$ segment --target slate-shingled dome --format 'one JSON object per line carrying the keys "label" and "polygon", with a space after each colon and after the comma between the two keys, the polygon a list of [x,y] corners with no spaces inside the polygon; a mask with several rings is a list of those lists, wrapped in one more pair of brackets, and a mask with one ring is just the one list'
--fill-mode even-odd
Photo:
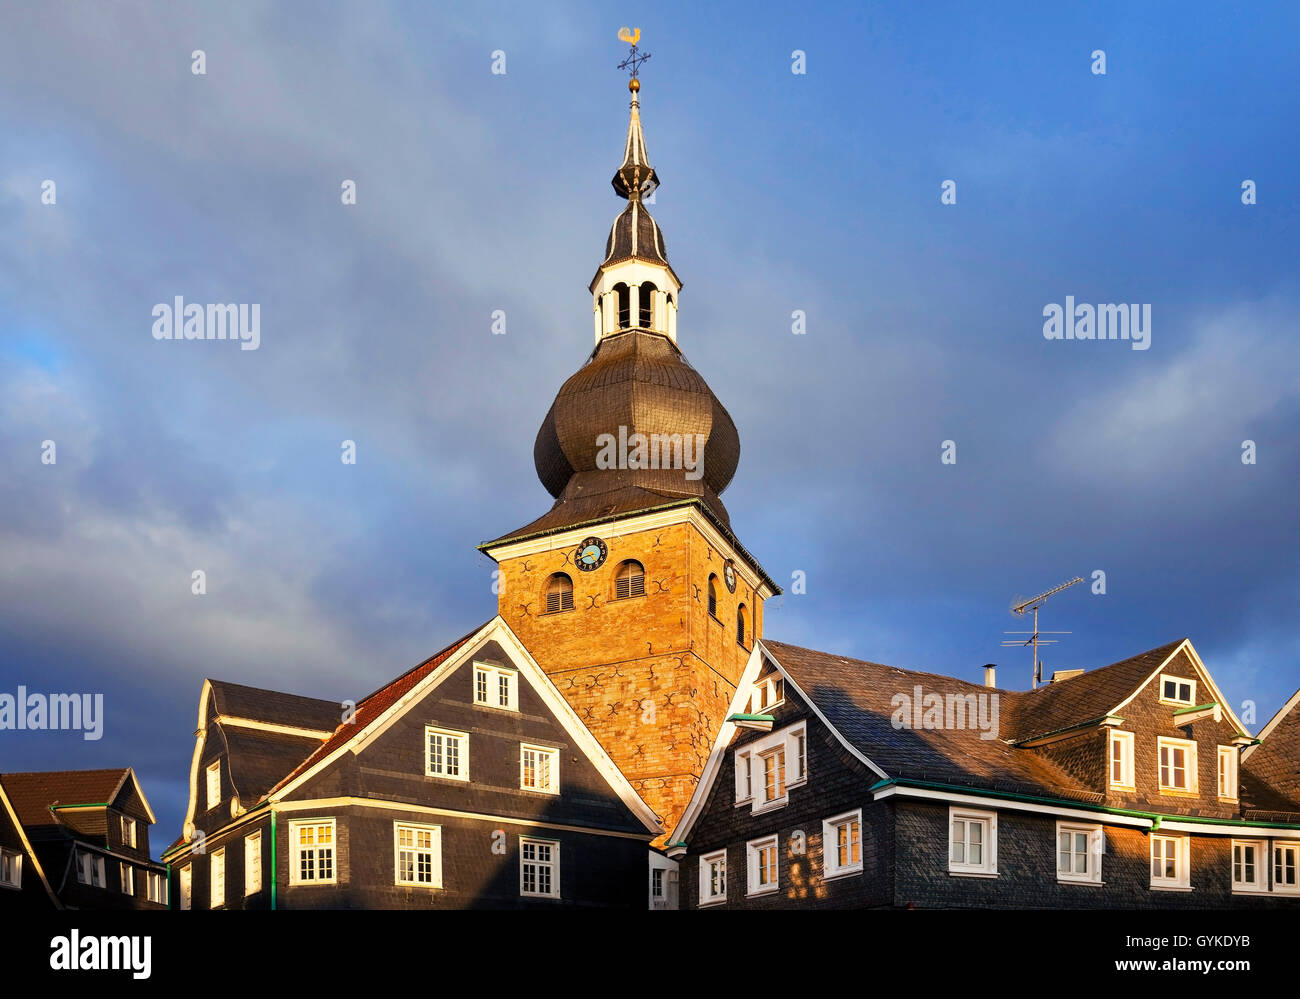
{"label": "slate-shingled dome", "polygon": [[[703,498],[717,516],[729,520],[718,496],[734,477],[741,449],[735,423],[705,382],[668,338],[654,333],[631,331],[603,339],[586,364],[563,384],[538,433],[534,448],[535,466],[543,484],[561,503],[601,499],[602,505],[650,504],[658,493],[664,502],[692,496]],[[686,469],[598,469],[599,435],[612,434],[617,441],[621,426],[629,439],[634,434],[701,434],[705,438],[701,478],[689,480]]]}

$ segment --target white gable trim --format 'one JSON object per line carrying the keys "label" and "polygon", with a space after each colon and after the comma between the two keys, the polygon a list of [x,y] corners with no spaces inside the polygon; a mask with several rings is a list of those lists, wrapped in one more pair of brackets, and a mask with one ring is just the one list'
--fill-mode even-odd
{"label": "white gable trim", "polygon": [[1182,651],[1186,651],[1195,671],[1212,694],[1214,703],[1219,704],[1237,732],[1249,734],[1249,730],[1244,726],[1222,694],[1210,675],[1189,639],[1184,639],[1160,664],[1129,696],[1112,710],[1108,714],[1117,715],[1130,703],[1157,677],[1161,674],[1172,660]]}
{"label": "white gable trim", "polygon": [[242,717],[226,715],[217,715],[215,722],[222,725],[246,728],[273,733],[315,739],[322,742],[333,735],[333,730],[318,730],[266,722]]}
{"label": "white gable trim", "polygon": [[1250,745],[1243,751],[1241,759],[1244,763],[1256,748],[1265,740],[1279,723],[1285,718],[1288,713],[1300,703],[1300,690],[1298,690],[1268,722],[1258,734],[1259,743]]}
{"label": "white gable trim", "polygon": [[[728,718],[737,713],[745,713],[765,657],[770,659],[782,676],[826,728],[830,731],[849,753],[882,779],[888,779],[889,775],[847,741],[829,721],[816,704],[793,679],[774,653],[759,639],[755,644],[727,711]],[[696,789],[670,837],[670,843],[683,843],[700,814],[715,781],[728,748],[738,727],[736,723],[724,720]]]}
{"label": "white gable trim", "polygon": [[201,690],[195,736],[195,747],[191,764],[189,782],[189,797],[186,814],[182,830],[182,839],[187,842],[193,839],[194,827],[193,823],[196,813],[199,765],[207,737],[206,717],[209,701],[212,696],[212,684],[210,679],[205,679]]}
{"label": "white gable trim", "polygon": [[474,658],[484,643],[495,640],[504,648],[521,676],[525,678],[555,716],[560,725],[586,755],[611,788],[649,831],[657,835],[663,830],[658,817],[647,805],[502,618],[498,615],[462,644],[460,648],[373,721],[353,735],[347,742],[269,797],[278,804],[296,788],[348,752],[358,753],[378,737],[454,672]]}
{"label": "white gable trim", "polygon": [[108,799],[109,805],[114,801],[125,785],[126,781],[130,779],[149,818],[150,825],[156,824],[156,818],[139,782],[134,773],[133,768],[128,767],[119,783]]}
{"label": "white gable trim", "polygon": [[56,909],[64,909],[63,904],[51,886],[40,862],[28,838],[24,827],[12,805],[1,782],[0,785],[0,801],[18,834],[23,848],[47,893],[53,902]]}

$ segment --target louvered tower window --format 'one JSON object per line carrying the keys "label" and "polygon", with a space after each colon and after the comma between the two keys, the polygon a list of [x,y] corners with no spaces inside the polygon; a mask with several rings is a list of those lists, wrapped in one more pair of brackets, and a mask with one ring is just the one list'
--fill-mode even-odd
{"label": "louvered tower window", "polygon": [[630,308],[630,295],[628,285],[621,282],[614,285],[612,290],[616,296],[618,315],[618,328],[627,328],[631,325]]}
{"label": "louvered tower window", "polygon": [[644,566],[636,560],[629,560],[622,563],[618,570],[616,578],[616,599],[623,599],[645,595]]}
{"label": "louvered tower window", "polygon": [[712,616],[716,618],[717,614],[717,576],[711,575],[708,581],[708,591],[707,595],[708,607],[708,613]]}
{"label": "louvered tower window", "polygon": [[654,318],[654,296],[658,290],[655,284],[648,282],[643,282],[639,289],[639,327],[652,330]]}
{"label": "louvered tower window", "polygon": [[548,581],[545,595],[546,613],[555,613],[560,611],[573,609],[573,583],[569,576],[563,573],[554,573]]}
{"label": "louvered tower window", "polygon": [[742,646],[745,646],[746,626],[746,612],[745,607],[742,603],[737,609],[736,628],[736,642]]}

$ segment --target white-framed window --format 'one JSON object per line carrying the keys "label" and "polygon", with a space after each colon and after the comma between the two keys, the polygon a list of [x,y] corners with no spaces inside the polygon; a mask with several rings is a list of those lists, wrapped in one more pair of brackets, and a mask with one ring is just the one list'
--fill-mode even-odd
{"label": "white-framed window", "polygon": [[822,821],[822,836],[824,877],[828,878],[861,872],[863,868],[861,852],[861,810],[857,810]]}
{"label": "white-framed window", "polygon": [[1267,853],[1267,840],[1235,840],[1231,841],[1232,888],[1233,892],[1266,892],[1268,888]]}
{"label": "white-framed window", "polygon": [[726,902],[727,892],[727,858],[725,849],[700,856],[699,865],[699,900],[702,905]]}
{"label": "white-framed window", "polygon": [[335,848],[336,836],[335,819],[292,820],[289,824],[290,858],[290,885],[334,884],[336,880]]}
{"label": "white-framed window", "polygon": [[804,783],[807,779],[806,724],[801,722],[748,743],[743,748],[735,751],[736,803],[752,802],[752,810],[756,812],[771,808],[782,807],[788,802],[788,788]]}
{"label": "white-framed window", "polygon": [[209,810],[219,805],[221,799],[220,784],[220,759],[207,767],[206,774],[206,805]]}
{"label": "white-framed window", "polygon": [[520,892],[522,896],[560,898],[560,844],[555,841],[520,837]]}
{"label": "white-framed window", "polygon": [[263,873],[262,868],[262,834],[260,830],[246,837],[244,841],[244,889],[245,897],[254,894],[262,890]]}
{"label": "white-framed window", "polygon": [[1056,836],[1057,872],[1058,880],[1079,883],[1101,883],[1101,873],[1104,836],[1101,825],[1058,822],[1056,824]]}
{"label": "white-framed window", "polygon": [[1131,732],[1111,730],[1109,734],[1109,786],[1114,789],[1127,790],[1135,790],[1134,761],[1135,735]]}
{"label": "white-framed window", "polygon": [[179,906],[181,911],[186,911],[191,909],[192,891],[192,870],[191,866],[186,866],[179,871],[179,887],[180,893]]}
{"label": "white-framed window", "polygon": [[1286,843],[1274,841],[1272,851],[1273,881],[1273,892],[1292,894],[1300,893],[1300,843]]}
{"label": "white-framed window", "polygon": [[136,848],[137,844],[137,838],[136,821],[124,815],[121,818],[121,837],[123,845],[130,848]]}
{"label": "white-framed window", "polygon": [[996,813],[954,807],[950,807],[949,836],[949,873],[961,875],[996,875]]}
{"label": "white-framed window", "polygon": [[1236,801],[1238,797],[1238,756],[1235,747],[1227,746],[1218,746],[1217,750],[1218,762],[1218,798]]}
{"label": "white-framed window", "polygon": [[753,896],[777,891],[779,887],[779,867],[778,852],[779,840],[775,834],[761,839],[749,841],[746,846],[748,875],[747,894]]}
{"label": "white-framed window", "polygon": [[17,889],[21,889],[23,853],[5,848],[0,848],[0,886]]}
{"label": "white-framed window", "polygon": [[428,725],[425,730],[426,734],[426,775],[464,781],[468,780],[468,746],[469,738],[466,733],[439,729]]}
{"label": "white-framed window", "polygon": [[774,674],[755,683],[750,702],[750,713],[759,714],[766,713],[770,710],[784,703],[784,679],[778,674]]}
{"label": "white-framed window", "polygon": [[559,788],[558,770],[559,766],[558,749],[522,744],[520,750],[521,767],[520,772],[520,789],[556,794]]}
{"label": "white-framed window", "polygon": [[665,869],[661,868],[655,868],[651,870],[651,892],[652,898],[659,899],[664,898],[665,873]]}
{"label": "white-framed window", "polygon": [[166,879],[164,873],[149,871],[147,875],[147,895],[148,901],[161,904],[167,904],[167,888]]}
{"label": "white-framed window", "polygon": [[120,870],[120,884],[121,892],[130,896],[135,895],[135,889],[134,868],[129,864],[123,862],[119,864]]}
{"label": "white-framed window", "polygon": [[1153,833],[1150,837],[1151,875],[1151,888],[1164,888],[1185,889],[1190,887],[1190,872],[1189,839],[1185,836],[1173,836]]}
{"label": "white-framed window", "polygon": [[747,751],[738,751],[735,757],[736,803],[740,804],[752,800],[753,792],[753,758],[751,753]]}
{"label": "white-framed window", "polygon": [[441,831],[440,826],[405,822],[394,822],[395,873],[396,885],[438,888],[442,888],[441,845]]}
{"label": "white-framed window", "polygon": [[1162,703],[1175,704],[1181,706],[1195,706],[1195,695],[1196,681],[1174,676],[1162,674],[1159,679],[1159,699]]}
{"label": "white-framed window", "polygon": [[1197,772],[1197,745],[1195,741],[1160,737],[1157,741],[1158,749],[1158,781],[1160,790],[1195,793],[1198,787]]}
{"label": "white-framed window", "polygon": [[514,711],[518,711],[518,673],[514,670],[481,663],[474,663],[474,702],[479,705]]}
{"label": "white-framed window", "polygon": [[86,851],[80,851],[77,856],[78,878],[80,883],[102,888],[105,884],[105,863],[103,857]]}
{"label": "white-framed window", "polygon": [[225,875],[225,849],[221,848],[212,854],[210,860],[210,908],[215,909],[225,906],[226,898]]}

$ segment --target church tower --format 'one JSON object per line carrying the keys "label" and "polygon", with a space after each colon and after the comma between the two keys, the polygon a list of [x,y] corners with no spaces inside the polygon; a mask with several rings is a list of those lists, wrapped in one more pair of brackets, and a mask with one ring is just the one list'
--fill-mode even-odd
{"label": "church tower", "polygon": [[737,470],[741,446],[733,420],[678,347],[678,312],[681,283],[668,260],[663,234],[644,203],[659,185],[643,136],[634,63],[627,139],[612,187],[625,204],[610,228],[603,257],[590,284],[595,347],[583,366],[562,385],[538,432],[533,450],[537,475],[556,501],[549,511],[529,524],[479,547],[499,564],[499,612],[669,830],[690,799],[755,639],[762,636],[764,600],[780,590],[734,535],[720,496]]}

